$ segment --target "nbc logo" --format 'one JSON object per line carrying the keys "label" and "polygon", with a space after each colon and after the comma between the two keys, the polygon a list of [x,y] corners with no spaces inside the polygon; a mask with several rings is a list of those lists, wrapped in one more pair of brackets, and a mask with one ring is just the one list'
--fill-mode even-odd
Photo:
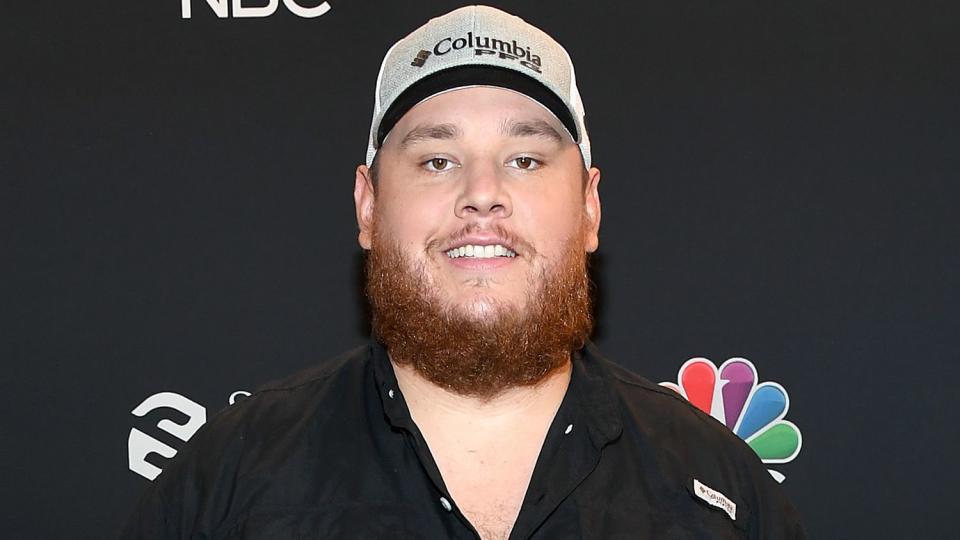
{"label": "nbc logo", "polygon": [[[749,360],[742,358],[730,358],[718,368],[707,358],[693,358],[684,363],[679,370],[677,383],[665,382],[659,384],[677,392],[695,406],[724,424],[751,447],[765,464],[780,464],[792,461],[799,454],[802,443],[801,433],[795,424],[784,419],[789,409],[789,398],[785,389],[778,383],[769,381],[758,384],[757,370]],[[783,482],[786,475],[771,469],[767,469],[777,482]]]}

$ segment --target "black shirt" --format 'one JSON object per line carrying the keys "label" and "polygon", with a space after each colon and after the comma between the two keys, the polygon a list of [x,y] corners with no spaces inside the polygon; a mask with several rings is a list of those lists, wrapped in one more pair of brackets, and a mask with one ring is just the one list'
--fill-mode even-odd
{"label": "black shirt", "polygon": [[[478,539],[478,535],[449,494],[424,439],[411,418],[384,347],[373,341],[322,365],[266,387],[214,416],[194,437],[150,487],[127,524],[122,538],[260,539],[367,538]],[[719,422],[695,408],[679,396],[606,360],[592,344],[574,354],[571,383],[546,437],[510,539],[719,538],[804,538],[796,512],[753,451]],[[510,452],[510,441],[503,441],[503,452]]]}

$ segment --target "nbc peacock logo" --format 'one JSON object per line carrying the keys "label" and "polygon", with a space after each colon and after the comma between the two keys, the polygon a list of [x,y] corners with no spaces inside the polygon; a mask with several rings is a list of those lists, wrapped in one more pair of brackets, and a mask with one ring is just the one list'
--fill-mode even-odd
{"label": "nbc peacock logo", "polygon": [[[677,383],[665,382],[659,384],[677,392],[696,407],[724,424],[751,447],[766,465],[789,463],[799,454],[802,444],[801,432],[794,423],[784,420],[789,408],[789,397],[786,391],[780,384],[770,381],[759,383],[755,366],[746,358],[729,358],[719,368],[707,358],[692,358],[683,364],[679,370]],[[771,469],[767,469],[777,482],[783,482],[786,475]]]}

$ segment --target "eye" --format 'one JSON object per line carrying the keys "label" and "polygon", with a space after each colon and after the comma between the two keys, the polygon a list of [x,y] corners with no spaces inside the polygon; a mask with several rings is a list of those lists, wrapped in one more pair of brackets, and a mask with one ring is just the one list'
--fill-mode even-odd
{"label": "eye", "polygon": [[534,170],[540,167],[541,163],[537,160],[531,157],[527,156],[521,156],[511,159],[509,163],[512,163],[516,165],[515,169],[516,168],[524,170]]}
{"label": "eye", "polygon": [[441,172],[449,169],[453,167],[453,163],[449,159],[441,157],[434,157],[424,162],[422,165],[426,167],[429,171],[434,172]]}

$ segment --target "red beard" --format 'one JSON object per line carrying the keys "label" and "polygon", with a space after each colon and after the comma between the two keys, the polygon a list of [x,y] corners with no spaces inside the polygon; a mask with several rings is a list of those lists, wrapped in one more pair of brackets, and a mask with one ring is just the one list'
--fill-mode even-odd
{"label": "red beard", "polygon": [[384,344],[395,362],[412,366],[422,377],[436,385],[461,395],[489,399],[510,388],[533,386],[570,360],[571,352],[581,348],[592,330],[593,323],[587,253],[574,241],[568,242],[568,247],[557,262],[541,273],[539,285],[533,280],[522,311],[513,305],[495,304],[492,316],[478,317],[463,313],[443,302],[432,287],[422,264],[414,265],[397,244],[375,234],[366,261],[366,293],[371,303],[373,332]]}

